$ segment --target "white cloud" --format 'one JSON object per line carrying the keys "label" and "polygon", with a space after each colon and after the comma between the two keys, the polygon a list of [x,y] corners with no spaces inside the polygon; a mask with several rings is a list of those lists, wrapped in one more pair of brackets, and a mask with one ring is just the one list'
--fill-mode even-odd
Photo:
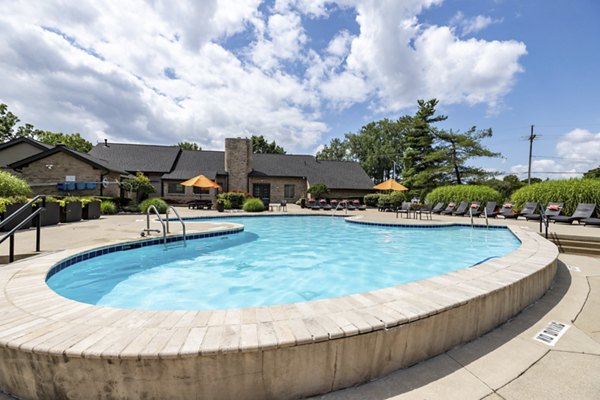
{"label": "white cloud", "polygon": [[[200,5],[192,0],[173,2],[158,0],[149,3],[141,0],[93,2],[89,0],[58,5],[50,2],[7,2],[0,17],[0,73],[10,78],[10,84],[0,85],[0,100],[24,121],[43,129],[80,133],[92,140],[108,139],[132,142],[175,143],[181,140],[196,141],[205,148],[221,149],[223,137],[262,133],[292,152],[308,151],[318,146],[329,127],[323,122],[327,114],[359,104],[378,111],[395,112],[414,106],[416,99],[437,97],[444,103],[486,104],[491,110],[499,106],[520,71],[519,58],[526,53],[525,44],[512,41],[461,40],[449,26],[421,26],[418,16],[423,9],[440,4],[442,0],[317,0],[278,0],[270,7],[260,7],[260,0],[207,0]],[[359,33],[341,29],[330,37],[318,37],[325,46],[318,48],[303,23],[306,18],[326,21],[339,8],[355,10]]]}
{"label": "white cloud", "polygon": [[460,36],[466,36],[473,33],[476,33],[486,28],[490,25],[497,23],[501,23],[503,19],[493,19],[488,16],[478,15],[474,17],[468,18],[459,10],[453,17],[450,22],[451,25],[457,26],[460,30]]}

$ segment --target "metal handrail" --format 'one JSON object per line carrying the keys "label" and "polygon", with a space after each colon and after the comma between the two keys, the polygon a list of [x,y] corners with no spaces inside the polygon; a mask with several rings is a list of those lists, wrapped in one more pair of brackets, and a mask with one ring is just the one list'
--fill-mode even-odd
{"label": "metal handrail", "polygon": [[542,223],[544,224],[545,228],[545,238],[548,239],[549,221],[550,221],[548,217],[544,211],[544,210],[540,205],[540,235],[542,232]]}
{"label": "metal handrail", "polygon": [[[341,200],[336,206],[336,208],[332,211],[332,215],[330,216],[334,217],[335,215],[335,213],[342,204]],[[347,208],[345,207],[343,207],[345,211],[345,215],[347,215]]]}
{"label": "metal handrail", "polygon": [[169,210],[173,210],[173,211],[177,217],[182,226],[183,232],[183,237],[184,247],[186,244],[186,227],[184,222],[177,211],[173,206],[169,206],[166,212],[166,221],[167,233],[170,233],[169,228]]}
{"label": "metal handrail", "polygon": [[165,224],[157,209],[154,205],[150,205],[147,210],[147,226],[145,230],[148,233],[152,231],[154,231],[150,229],[150,213],[151,209],[155,213],[159,220],[162,226],[163,240],[165,247],[167,243],[166,232]]}
{"label": "metal handrail", "polygon": [[474,226],[473,215],[473,208],[471,207],[469,207],[470,220],[472,228]]}
{"label": "metal handrail", "polygon": [[6,225],[10,222],[18,218],[19,215],[35,202],[40,199],[42,200],[41,206],[31,214],[24,219],[0,239],[0,244],[4,242],[8,238],[10,238],[9,245],[9,262],[14,262],[14,236],[16,232],[33,219],[36,218],[36,252],[40,252],[41,232],[41,218],[38,216],[45,210],[46,202],[46,195],[37,195],[27,203],[20,208],[15,212],[2,221],[0,223],[0,228]]}
{"label": "metal handrail", "polygon": [[486,223],[486,227],[489,227],[489,223],[487,211],[487,207],[488,206],[484,207],[484,214]]}

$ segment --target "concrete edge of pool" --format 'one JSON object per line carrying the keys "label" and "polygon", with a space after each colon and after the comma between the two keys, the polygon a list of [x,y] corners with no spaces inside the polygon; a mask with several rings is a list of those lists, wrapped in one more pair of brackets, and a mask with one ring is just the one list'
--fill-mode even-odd
{"label": "concrete edge of pool", "polygon": [[344,297],[278,306],[208,311],[141,311],[92,306],[63,298],[46,286],[45,279],[50,268],[61,260],[97,246],[59,252],[22,261],[0,269],[0,389],[24,398],[258,398],[294,398],[332,391],[371,380],[441,353],[459,344],[473,339],[501,324],[543,295],[550,286],[556,272],[558,248],[529,229],[510,228],[522,243],[516,251],[474,267],[411,283]]}

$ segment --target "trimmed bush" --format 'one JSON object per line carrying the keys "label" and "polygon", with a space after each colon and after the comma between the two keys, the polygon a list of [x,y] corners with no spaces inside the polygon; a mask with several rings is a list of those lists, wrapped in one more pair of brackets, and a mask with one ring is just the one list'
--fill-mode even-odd
{"label": "trimmed bush", "polygon": [[522,208],[526,202],[538,202],[542,207],[551,202],[563,202],[564,206],[561,214],[570,215],[575,211],[578,203],[595,203],[600,208],[600,180],[596,179],[583,179],[576,179],[545,181],[520,188],[512,194],[511,199],[517,209]]}
{"label": "trimmed bush", "polygon": [[32,192],[31,187],[23,180],[6,171],[0,171],[0,197],[21,196],[29,196]]}
{"label": "trimmed bush", "polygon": [[371,193],[373,194],[368,194],[364,196],[363,201],[366,206],[371,207],[377,207],[378,205],[378,201],[382,193]]}
{"label": "trimmed bush", "polygon": [[245,193],[241,192],[226,192],[219,195],[218,198],[225,200],[225,209],[241,209],[245,202],[247,197]]}
{"label": "trimmed bush", "polygon": [[264,211],[264,207],[263,203],[260,199],[256,198],[251,198],[246,201],[243,206],[243,210],[247,212],[259,212]]}
{"label": "trimmed bush", "polygon": [[386,194],[380,194],[378,198],[377,205],[379,208],[383,208],[391,205],[391,202],[390,195]]}
{"label": "trimmed bush", "polygon": [[404,191],[394,191],[389,194],[389,199],[393,207],[397,208],[401,206],[403,202],[408,201],[409,197],[408,196],[408,192]]}
{"label": "trimmed bush", "polygon": [[155,206],[159,213],[166,213],[168,207],[167,203],[163,200],[159,198],[151,198],[145,200],[140,203],[138,207],[140,212],[145,213],[146,213],[148,209],[151,205]]}
{"label": "trimmed bush", "polygon": [[427,203],[434,204],[440,202],[447,204],[451,202],[458,203],[462,201],[472,202],[473,201],[477,201],[483,204],[489,201],[494,201],[500,204],[504,201],[502,194],[496,190],[486,186],[472,185],[453,185],[436,188],[427,195],[426,200]]}
{"label": "trimmed bush", "polygon": [[109,200],[102,200],[100,206],[100,211],[102,215],[113,215],[117,213],[117,208],[114,202],[113,202]]}

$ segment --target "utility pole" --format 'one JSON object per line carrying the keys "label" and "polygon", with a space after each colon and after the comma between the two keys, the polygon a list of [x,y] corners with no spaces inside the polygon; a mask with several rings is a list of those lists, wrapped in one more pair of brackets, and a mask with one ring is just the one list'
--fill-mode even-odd
{"label": "utility pole", "polygon": [[532,184],[531,183],[531,174],[532,154],[532,148],[533,142],[536,137],[534,133],[534,125],[531,125],[531,130],[530,135],[528,139],[530,143],[529,148],[529,157],[528,178],[528,185]]}

